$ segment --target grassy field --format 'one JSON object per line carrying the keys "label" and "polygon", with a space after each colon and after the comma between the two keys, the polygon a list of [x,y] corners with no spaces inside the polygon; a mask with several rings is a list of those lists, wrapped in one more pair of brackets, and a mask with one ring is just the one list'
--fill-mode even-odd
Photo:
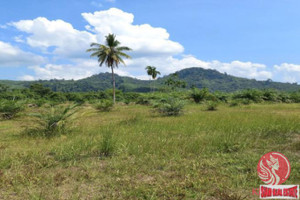
{"label": "grassy field", "polygon": [[[202,105],[191,104],[186,106],[184,114],[177,117],[162,117],[152,112],[150,107],[137,105],[118,105],[110,112],[98,112],[92,107],[88,105],[81,106],[79,111],[68,120],[68,133],[50,138],[36,137],[30,137],[23,134],[24,127],[35,126],[36,119],[25,115],[20,116],[12,120],[0,121],[0,199],[133,199],[218,199],[222,200],[257,199],[252,193],[252,188],[258,188],[262,183],[257,175],[256,166],[261,156],[270,151],[277,151],[286,155],[290,161],[292,169],[290,177],[285,184],[299,184],[300,176],[300,104],[256,104],[236,107],[220,106],[217,111],[205,111]],[[43,108],[27,108],[26,114]]]}

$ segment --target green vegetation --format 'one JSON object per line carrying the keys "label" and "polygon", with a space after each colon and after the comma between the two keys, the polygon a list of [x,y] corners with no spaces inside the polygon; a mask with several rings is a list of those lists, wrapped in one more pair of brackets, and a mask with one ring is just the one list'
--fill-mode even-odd
{"label": "green vegetation", "polygon": [[206,110],[209,111],[216,111],[217,109],[218,103],[214,101],[210,101],[206,102]]}
{"label": "green vegetation", "polygon": [[[157,68],[153,66],[148,66],[144,69],[146,69],[147,73],[152,79],[153,80],[155,80],[158,74],[159,76],[161,73],[155,69]],[[153,92],[155,89],[153,86],[152,88]],[[150,88],[151,90],[151,86],[150,84]]]}
{"label": "green vegetation", "polygon": [[123,51],[127,51],[132,50],[128,47],[123,46],[119,46],[120,42],[116,39],[114,34],[110,34],[107,36],[105,42],[107,43],[104,45],[96,43],[92,43],[91,46],[92,48],[88,49],[87,52],[93,52],[90,57],[97,57],[98,59],[99,64],[100,68],[104,62],[107,66],[107,67],[111,68],[112,73],[113,89],[113,103],[115,104],[116,100],[115,95],[115,90],[116,86],[115,85],[115,81],[114,68],[118,68],[118,65],[121,63],[125,65],[125,63],[122,58],[123,57],[127,58],[127,59],[131,57],[123,52]]}
{"label": "green vegetation", "polygon": [[[204,69],[200,68],[189,68],[177,72],[177,81],[181,81],[185,83],[186,89],[195,88],[207,88],[211,91],[233,92],[248,89],[257,89],[261,90],[266,89],[275,89],[279,91],[286,91],[291,92],[300,90],[300,86],[296,84],[274,82],[270,80],[264,81],[258,81],[251,79],[240,78],[221,73],[215,70]],[[53,80],[45,81],[47,80],[31,81],[0,81],[0,84],[8,85],[13,89],[27,88],[34,83],[39,83],[49,88],[53,91],[68,92],[77,92],[102,91],[110,89],[112,84],[111,81],[112,74],[108,73],[100,73],[100,74],[79,80]],[[136,79],[129,77],[122,77],[115,74],[116,89],[122,90],[124,92],[150,92],[150,81]],[[169,79],[174,79],[173,74],[151,81],[156,88],[156,91],[164,88]]]}
{"label": "green vegetation", "polygon": [[160,102],[154,104],[154,106],[153,106],[157,112],[163,115],[168,116],[175,116],[180,115],[183,111],[184,104],[182,100],[179,100],[175,98],[170,97],[170,98],[165,99],[161,99]]}
{"label": "green vegetation", "polygon": [[95,103],[94,107],[95,105],[95,109],[97,109],[97,110],[106,112],[110,111],[113,107],[113,102],[110,100],[102,100],[100,101],[96,103]]}
{"label": "green vegetation", "polygon": [[17,102],[13,101],[3,100],[4,101],[0,101],[0,114],[3,120],[4,119],[11,119],[15,117],[17,113],[18,113],[24,109],[23,102]]}
{"label": "green vegetation", "polygon": [[71,117],[75,112],[75,107],[77,107],[77,105],[70,105],[66,107],[61,105],[62,106],[51,107],[47,107],[39,112],[31,114],[31,116],[36,117],[35,121],[37,122],[36,126],[32,126],[32,124],[25,129],[24,134],[30,136],[34,136],[51,137],[62,134],[66,133],[66,127],[67,119]]}

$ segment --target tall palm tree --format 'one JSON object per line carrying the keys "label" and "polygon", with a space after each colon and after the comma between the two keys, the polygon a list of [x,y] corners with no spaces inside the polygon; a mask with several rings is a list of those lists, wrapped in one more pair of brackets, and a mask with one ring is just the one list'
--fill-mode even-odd
{"label": "tall palm tree", "polygon": [[115,81],[114,68],[118,68],[118,65],[121,63],[125,65],[126,65],[122,57],[128,58],[132,58],[131,57],[123,52],[124,51],[128,51],[132,50],[128,47],[124,46],[120,46],[120,41],[116,40],[116,36],[114,34],[110,34],[106,36],[105,45],[96,43],[92,43],[90,46],[93,48],[87,49],[87,52],[93,52],[90,57],[97,57],[98,59],[99,64],[100,68],[104,63],[108,66],[107,67],[111,68],[112,73],[113,89],[113,101],[115,105]]}
{"label": "tall palm tree", "polygon": [[157,75],[160,75],[160,72],[156,70],[156,67],[152,66],[147,66],[145,69],[147,70],[147,74],[154,80],[156,79]]}

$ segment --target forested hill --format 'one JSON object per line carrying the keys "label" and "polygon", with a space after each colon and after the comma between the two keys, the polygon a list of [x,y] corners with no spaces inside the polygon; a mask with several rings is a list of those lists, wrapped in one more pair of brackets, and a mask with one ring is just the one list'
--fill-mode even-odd
{"label": "forested hill", "polygon": [[[229,92],[246,89],[266,89],[271,88],[284,91],[295,91],[300,90],[300,85],[295,84],[274,82],[270,80],[266,81],[257,81],[253,79],[240,78],[218,72],[219,71],[199,68],[188,68],[177,72],[179,79],[185,81],[187,84],[187,88],[193,87],[202,88],[206,87],[211,91],[220,91]],[[47,87],[51,88],[53,91],[72,92],[94,91],[105,90],[111,88],[111,73],[102,73],[76,81],[72,80],[52,80],[44,81],[46,80],[32,81],[0,81],[1,84],[5,84],[13,88],[29,87],[32,83],[40,83]],[[116,75],[116,87],[121,90],[126,91],[145,92],[149,91],[150,81],[141,80],[129,77],[124,77]],[[164,86],[164,82],[172,76],[170,75],[158,79],[151,85],[155,85],[158,88]]]}

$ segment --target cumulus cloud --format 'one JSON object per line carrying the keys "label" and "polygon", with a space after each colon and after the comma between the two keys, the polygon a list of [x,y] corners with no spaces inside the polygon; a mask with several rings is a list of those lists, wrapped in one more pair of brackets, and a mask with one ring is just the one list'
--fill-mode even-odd
{"label": "cumulus cloud", "polygon": [[275,70],[274,74],[275,74],[276,79],[281,79],[281,81],[293,83],[296,82],[300,83],[300,65],[284,63],[280,64],[282,65],[276,65],[274,66]]}
{"label": "cumulus cloud", "polygon": [[115,8],[112,8],[108,10],[91,13],[83,13],[82,15],[85,20],[92,26],[94,31],[97,35],[98,40],[103,43],[104,39],[104,36],[110,33],[113,33],[117,35],[119,40],[123,45],[131,47],[133,49],[133,53],[135,57],[151,56],[156,55],[173,55],[177,54],[182,53],[184,49],[182,45],[169,39],[170,36],[166,29],[162,28],[153,27],[148,24],[137,25],[133,25],[134,19],[134,15]]}
{"label": "cumulus cloud", "polygon": [[28,45],[32,47],[37,47],[44,51],[42,52],[48,52],[48,47],[54,47],[54,54],[60,57],[70,58],[87,57],[85,51],[91,42],[96,42],[96,36],[86,31],[81,31],[74,29],[72,25],[62,20],[53,20],[51,21],[43,17],[39,17],[33,20],[23,20],[16,22],[10,24],[14,26],[21,31],[31,34],[26,39]]}
{"label": "cumulus cloud", "polygon": [[26,66],[40,64],[46,62],[46,59],[41,56],[39,56],[29,52],[26,52],[17,47],[11,45],[11,44],[0,41],[0,67],[21,66]]}
{"label": "cumulus cloud", "polygon": [[[43,66],[39,66],[39,65],[28,67],[33,70],[35,74],[34,79],[50,80],[51,79],[72,79],[76,80],[91,76],[100,72],[104,72],[108,68],[103,68],[99,69],[97,62],[93,60],[84,60],[84,59],[79,61],[75,64],[47,64]],[[21,79],[25,80],[32,79],[32,77],[27,76],[23,76]]]}

